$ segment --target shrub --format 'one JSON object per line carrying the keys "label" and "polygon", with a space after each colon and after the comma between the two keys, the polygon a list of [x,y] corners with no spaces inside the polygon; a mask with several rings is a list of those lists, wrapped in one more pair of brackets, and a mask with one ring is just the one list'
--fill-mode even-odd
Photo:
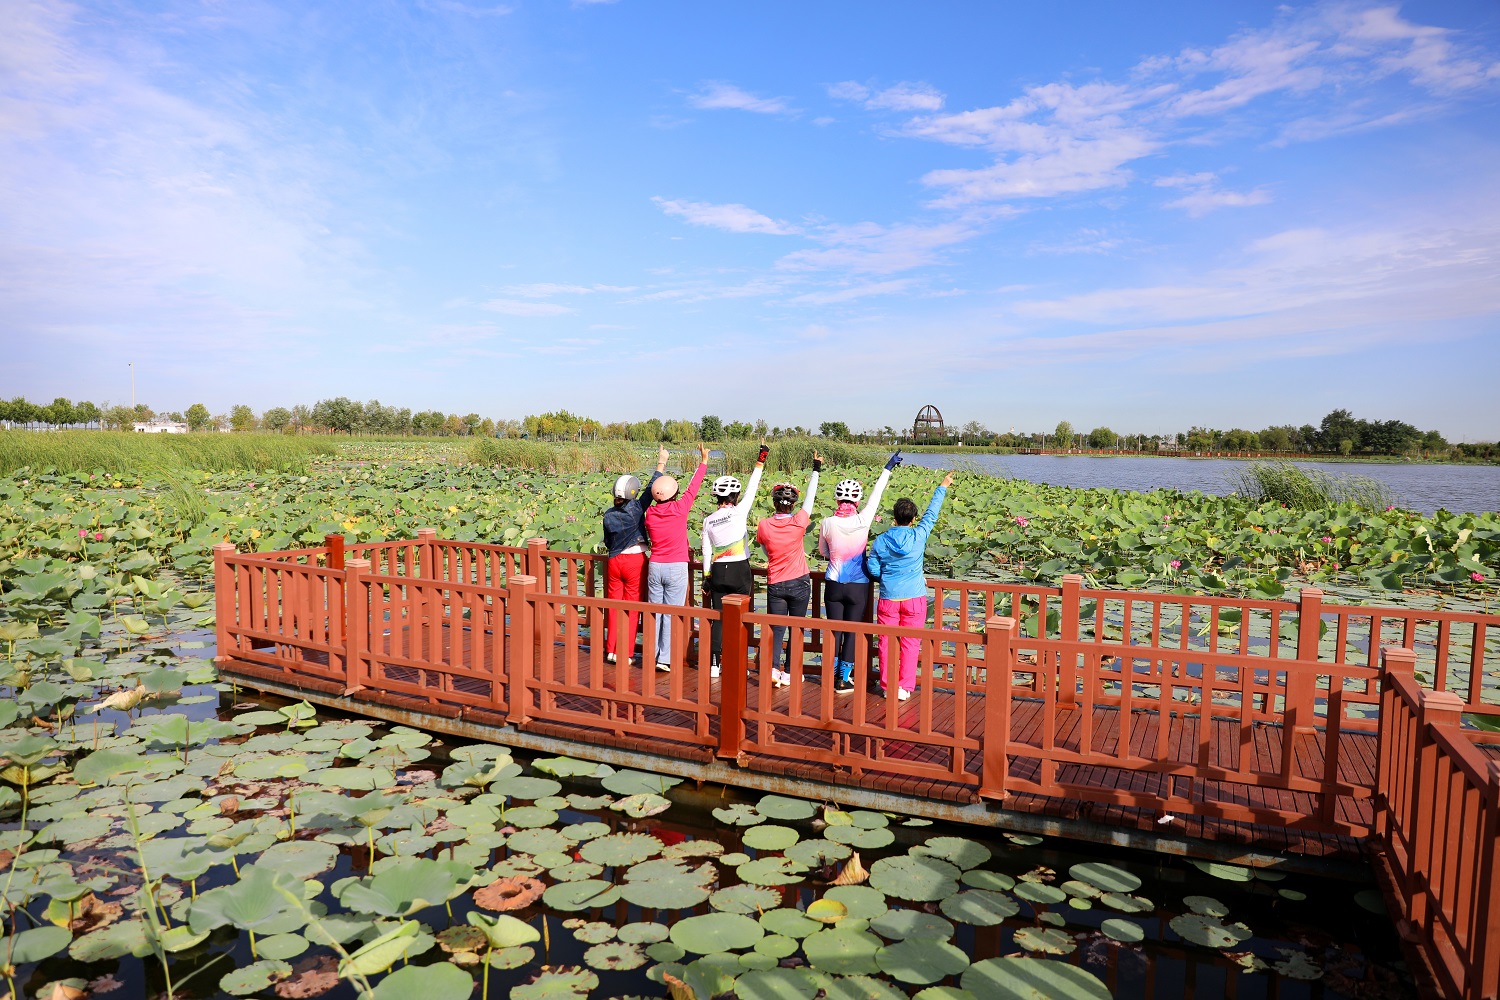
{"label": "shrub", "polygon": [[1308,470],[1286,462],[1255,462],[1227,477],[1237,493],[1256,502],[1280,504],[1294,510],[1313,510],[1330,508],[1342,504],[1348,504],[1364,510],[1381,511],[1396,504],[1396,496],[1388,486],[1370,478],[1359,476],[1334,476],[1318,470]]}

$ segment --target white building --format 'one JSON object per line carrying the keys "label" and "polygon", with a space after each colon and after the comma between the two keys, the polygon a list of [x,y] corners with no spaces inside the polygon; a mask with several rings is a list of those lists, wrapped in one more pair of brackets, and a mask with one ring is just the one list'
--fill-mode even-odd
{"label": "white building", "polygon": [[185,434],[190,430],[185,422],[179,422],[162,419],[157,419],[149,422],[134,423],[134,431],[140,433],[152,433]]}

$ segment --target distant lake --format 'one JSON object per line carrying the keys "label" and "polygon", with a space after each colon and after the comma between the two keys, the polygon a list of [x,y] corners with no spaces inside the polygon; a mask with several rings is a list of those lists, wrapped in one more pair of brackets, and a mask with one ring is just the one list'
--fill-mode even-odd
{"label": "distant lake", "polygon": [[[962,468],[1050,485],[1092,488],[1111,488],[1142,492],[1163,488],[1223,495],[1233,492],[1229,477],[1245,467],[1245,461],[1167,457],[1125,457],[909,453],[904,456],[909,464],[929,468]],[[1382,464],[1295,462],[1300,468],[1321,470],[1335,476],[1363,476],[1387,484],[1397,495],[1401,506],[1431,514],[1441,507],[1453,512],[1486,512],[1500,510],[1500,466],[1418,464]]]}

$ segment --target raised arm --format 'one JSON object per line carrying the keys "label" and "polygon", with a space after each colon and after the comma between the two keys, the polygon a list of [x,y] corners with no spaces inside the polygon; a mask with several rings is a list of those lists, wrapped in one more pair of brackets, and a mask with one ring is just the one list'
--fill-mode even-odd
{"label": "raised arm", "polygon": [[947,489],[953,480],[950,473],[944,479],[939,487],[935,490],[927,508],[917,526],[917,532],[924,540],[934,528],[939,517],[946,495]]}
{"label": "raised arm", "polygon": [[711,574],[713,565],[711,544],[708,532],[706,517],[700,533],[700,544],[702,556],[702,573],[705,583]]}
{"label": "raised arm", "polygon": [[707,472],[708,449],[706,445],[700,444],[700,462],[691,479],[688,486],[683,492],[683,497],[686,501],[686,506],[690,507],[695,500]]}
{"label": "raised arm", "polygon": [[891,455],[859,515],[862,522],[866,527],[873,523],[873,518],[879,509],[879,505],[889,481],[892,471],[903,462],[899,449]]}
{"label": "raised arm", "polygon": [[801,510],[810,517],[814,504],[822,463],[821,455],[815,450],[813,461],[813,469],[804,501]]}

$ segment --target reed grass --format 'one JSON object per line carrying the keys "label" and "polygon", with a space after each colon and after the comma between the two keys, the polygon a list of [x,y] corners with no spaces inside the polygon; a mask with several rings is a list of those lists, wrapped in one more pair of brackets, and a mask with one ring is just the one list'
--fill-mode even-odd
{"label": "reed grass", "polygon": [[0,475],[10,475],[23,468],[36,472],[107,472],[115,474],[145,474],[170,472],[176,470],[309,472],[314,456],[331,456],[337,453],[337,444],[330,440],[269,434],[195,434],[177,435],[85,430],[48,432],[0,431]]}
{"label": "reed grass", "polygon": [[608,473],[639,473],[644,461],[639,451],[628,442],[612,441],[585,444],[571,443],[556,444],[527,440],[481,438],[470,444],[467,451],[470,461],[476,464],[559,474]]}
{"label": "reed grass", "polygon": [[1368,477],[1353,475],[1332,475],[1319,470],[1304,469],[1288,462],[1253,462],[1246,467],[1228,475],[1229,482],[1242,497],[1261,503],[1275,503],[1298,511],[1326,509],[1348,504],[1361,510],[1382,511],[1397,504],[1397,496],[1388,486]]}
{"label": "reed grass", "polygon": [[[815,450],[822,455],[825,466],[879,466],[884,464],[890,452],[879,447],[851,445],[819,439],[805,438],[778,438],[771,442],[766,468],[773,472],[811,469]],[[723,444],[726,472],[730,474],[747,474],[753,469],[759,448],[756,441],[734,441]]]}

